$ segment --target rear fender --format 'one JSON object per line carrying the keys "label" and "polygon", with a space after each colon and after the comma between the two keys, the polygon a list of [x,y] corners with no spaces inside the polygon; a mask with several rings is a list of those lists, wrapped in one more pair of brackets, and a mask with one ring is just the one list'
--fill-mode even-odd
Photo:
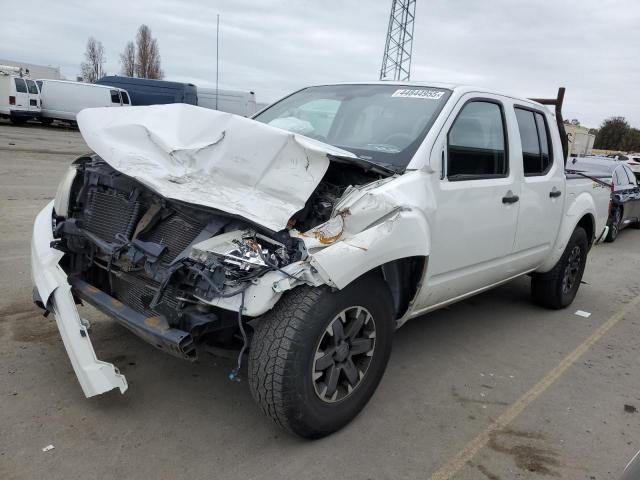
{"label": "rear fender", "polygon": [[[586,192],[581,192],[575,199],[564,216],[561,224],[559,233],[552,251],[547,259],[536,271],[542,273],[546,272],[552,269],[561,257],[573,232],[583,218],[587,217],[592,224],[592,230],[597,236],[601,232],[595,232],[597,213],[595,203],[592,195]],[[593,235],[588,239],[590,244],[594,241]]]}

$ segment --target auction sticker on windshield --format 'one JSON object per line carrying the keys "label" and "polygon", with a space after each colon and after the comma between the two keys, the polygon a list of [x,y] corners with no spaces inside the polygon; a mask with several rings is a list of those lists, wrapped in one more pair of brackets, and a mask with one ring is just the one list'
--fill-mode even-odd
{"label": "auction sticker on windshield", "polygon": [[445,91],[432,90],[424,89],[397,89],[392,95],[392,97],[413,98],[417,98],[437,100],[441,98],[445,93]]}

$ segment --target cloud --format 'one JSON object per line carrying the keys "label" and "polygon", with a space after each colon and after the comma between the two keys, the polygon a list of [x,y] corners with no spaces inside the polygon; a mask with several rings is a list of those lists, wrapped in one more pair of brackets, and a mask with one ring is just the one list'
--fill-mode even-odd
{"label": "cloud", "polygon": [[[215,15],[220,13],[220,87],[255,91],[259,101],[272,101],[305,85],[346,81],[362,81],[378,79],[391,0],[325,0],[219,1],[215,3],[204,1],[151,0],[99,2],[31,0],[27,23],[20,9],[5,9],[0,30],[0,58],[60,66],[64,75],[73,79],[79,70],[87,38],[91,35],[103,42],[106,51],[108,72],[119,73],[119,54],[142,22],[148,24],[158,39],[166,78],[207,86],[215,83]],[[554,96],[558,86],[567,86],[565,116],[596,127],[605,117],[622,114],[635,126],[640,128],[640,100],[636,89],[640,82],[638,55],[640,32],[635,21],[640,15],[640,5],[632,0],[594,0],[574,1],[540,0],[535,2],[458,0],[417,1],[412,79],[476,84],[524,96]]]}

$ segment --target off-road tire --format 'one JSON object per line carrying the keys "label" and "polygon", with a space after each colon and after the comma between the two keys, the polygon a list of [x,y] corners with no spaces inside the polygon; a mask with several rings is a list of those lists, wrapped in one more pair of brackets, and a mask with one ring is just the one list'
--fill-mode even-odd
{"label": "off-road tire", "polygon": [[616,207],[611,219],[608,223],[609,229],[606,237],[604,242],[610,243],[614,242],[619,234],[621,228],[623,215],[623,211],[620,207]]}
{"label": "off-road tire", "polygon": [[[388,287],[380,277],[368,274],[341,290],[333,291],[328,286],[316,287],[302,286],[284,294],[274,308],[263,317],[258,319],[251,345],[249,357],[249,384],[252,395],[265,414],[281,427],[299,436],[311,439],[323,437],[345,426],[362,410],[376,389],[383,375],[390,353],[395,324],[392,297]],[[356,388],[343,399],[333,403],[324,402],[316,393],[313,376],[315,356],[318,345],[326,330],[338,313],[351,306],[361,306],[368,310],[375,321],[376,336],[374,350],[366,371]]]}
{"label": "off-road tire", "polygon": [[[586,232],[582,227],[576,227],[561,257],[553,268],[548,272],[541,274],[537,273],[531,276],[531,293],[533,301],[537,304],[552,309],[561,309],[570,305],[573,301],[579,288],[586,263],[587,254],[589,249],[589,244]],[[573,281],[572,286],[568,291],[564,291],[563,286],[563,281],[572,253],[577,246],[580,250],[580,255],[579,268]]]}

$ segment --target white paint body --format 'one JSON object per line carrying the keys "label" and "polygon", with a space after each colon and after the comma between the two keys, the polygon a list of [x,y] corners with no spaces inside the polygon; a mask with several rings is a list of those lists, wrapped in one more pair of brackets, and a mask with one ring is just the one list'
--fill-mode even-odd
{"label": "white paint body", "polygon": [[[485,290],[529,272],[550,270],[556,264],[578,222],[587,215],[593,218],[596,241],[606,230],[610,192],[588,179],[566,179],[560,138],[552,114],[540,104],[469,87],[427,84],[452,90],[451,96],[403,174],[348,189],[335,206],[332,219],[308,232],[289,231],[304,241],[308,255],[305,260],[285,266],[283,270],[302,279],[297,281],[275,270],[259,278],[246,292],[245,314],[257,317],[275,306],[283,292],[304,283],[314,286],[326,284],[340,290],[363,274],[390,261],[408,257],[424,257],[427,261],[417,292],[407,311],[398,317],[398,326],[411,318]],[[331,153],[348,154],[339,149],[247,119],[184,105],[128,108],[126,117],[108,109],[84,111],[79,117],[80,128],[89,146],[114,168],[137,179],[161,195],[224,210],[276,231],[285,227],[289,217],[303,205],[326,171]],[[474,98],[493,99],[504,106],[509,155],[509,174],[503,178],[449,182],[443,169],[448,130],[465,102]],[[37,217],[33,242],[33,276],[43,301],[62,317],[61,301],[71,311],[69,286],[58,264],[61,254],[51,248],[51,204]],[[539,177],[524,177],[519,131],[513,107],[517,103],[544,113],[550,128],[554,162],[547,174]],[[123,388],[122,379],[93,357],[84,344],[89,339],[60,328],[85,395],[105,388],[102,381],[111,382],[111,388]],[[239,296],[212,300],[211,304],[237,312],[241,301]],[[58,323],[81,328],[79,317],[72,312]],[[510,191],[522,199],[514,204],[504,204],[501,199]],[[327,244],[319,242],[314,230],[336,238]],[[55,211],[64,210],[65,194],[58,192]],[[554,188],[562,193],[554,199],[548,195]]]}
{"label": "white paint body", "polygon": [[[79,112],[88,108],[129,106],[128,95],[124,90],[117,88],[80,82],[44,79],[39,79],[42,102],[42,116],[46,118],[69,121],[75,121]],[[121,92],[125,92],[126,96],[122,96]]]}
{"label": "white paint body", "polygon": [[[24,118],[36,118],[40,116],[41,112],[41,97],[37,85],[34,80],[16,75],[11,68],[0,66],[0,116],[8,117],[13,116]],[[19,84],[22,88],[18,88]],[[10,99],[13,98],[13,103]]]}

